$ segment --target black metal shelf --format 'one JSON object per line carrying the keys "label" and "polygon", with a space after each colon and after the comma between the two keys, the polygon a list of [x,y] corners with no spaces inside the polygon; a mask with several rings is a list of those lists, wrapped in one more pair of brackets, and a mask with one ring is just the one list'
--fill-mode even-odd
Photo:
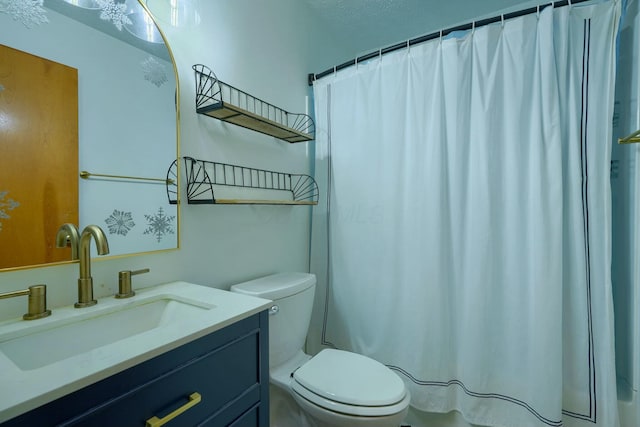
{"label": "black metal shelf", "polygon": [[[186,180],[186,187],[187,203],[192,204],[249,204],[272,205],[317,205],[319,194],[318,186],[314,179],[307,175],[280,172],[196,159],[191,157],[183,157]],[[171,187],[167,183],[167,194],[171,204],[177,203],[178,192],[175,186]],[[177,160],[170,166],[167,176],[177,181]],[[226,197],[217,197],[215,193],[226,193]]]}
{"label": "black metal shelf", "polygon": [[167,196],[170,204],[178,204],[178,181],[178,173],[177,160],[174,160],[171,165],[167,172],[166,184]]}
{"label": "black metal shelf", "polygon": [[196,112],[202,114],[284,140],[291,143],[314,140],[315,126],[312,118],[305,114],[291,113],[259,99],[219,80],[211,69],[201,64],[197,64],[192,67],[195,71],[196,91]]}

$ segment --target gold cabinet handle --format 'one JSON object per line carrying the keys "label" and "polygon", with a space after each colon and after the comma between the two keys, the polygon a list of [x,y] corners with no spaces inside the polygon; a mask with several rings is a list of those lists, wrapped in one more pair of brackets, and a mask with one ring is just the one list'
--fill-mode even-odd
{"label": "gold cabinet handle", "polygon": [[198,392],[193,392],[189,397],[189,402],[172,412],[163,418],[159,419],[156,415],[146,421],[146,427],[158,427],[162,426],[173,419],[180,415],[189,409],[201,402],[201,396]]}

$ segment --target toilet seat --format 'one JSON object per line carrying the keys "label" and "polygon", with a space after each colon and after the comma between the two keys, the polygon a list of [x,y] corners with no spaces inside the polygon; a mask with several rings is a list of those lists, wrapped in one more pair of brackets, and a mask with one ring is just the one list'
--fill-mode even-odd
{"label": "toilet seat", "polygon": [[404,410],[408,405],[409,396],[401,379],[388,368],[382,364],[370,358],[354,353],[331,349],[324,349],[295,371],[291,385],[292,390],[300,396],[312,403],[331,411],[358,416],[385,416],[397,413]]}

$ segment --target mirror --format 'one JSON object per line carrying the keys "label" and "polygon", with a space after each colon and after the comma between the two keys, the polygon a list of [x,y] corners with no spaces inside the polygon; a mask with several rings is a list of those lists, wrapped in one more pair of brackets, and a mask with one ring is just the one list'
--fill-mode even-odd
{"label": "mirror", "polygon": [[[41,167],[32,157],[44,154],[18,150],[16,156],[32,169],[43,168],[44,175],[57,176],[72,171],[77,188],[78,210],[75,223],[81,228],[95,223],[104,230],[108,238],[111,257],[178,248],[178,208],[168,203],[166,186],[167,170],[178,155],[176,85],[174,69],[170,53],[155,25],[137,0],[45,0],[42,6],[31,0],[18,0],[0,5],[0,44],[77,70],[77,167],[48,167],[51,156],[47,154]],[[47,196],[56,195],[54,202],[39,200],[36,205],[18,196],[17,183],[31,180],[22,166],[23,173],[15,173],[0,180],[0,269],[27,267],[61,261],[54,258],[7,265],[2,263],[20,245],[33,252],[42,245],[46,253],[70,260],[70,250],[55,248],[55,233],[63,222],[74,222],[71,213],[55,219],[54,210],[65,205],[73,206],[73,188],[51,189],[48,178],[45,183],[32,178],[36,187],[47,187]],[[7,68],[0,63],[0,145],[6,143],[11,124],[11,114],[3,110],[11,100],[21,98],[13,89]],[[46,129],[37,145],[48,146],[54,138]],[[29,237],[30,229],[37,226],[45,229],[43,238]],[[28,213],[37,217],[28,220],[29,226],[15,226],[19,218]],[[60,104],[73,104],[71,92],[65,90]],[[21,238],[3,242],[2,235],[9,236],[9,230]],[[89,171],[88,179],[78,178],[78,171]],[[37,126],[42,120],[36,120],[30,126]],[[47,82],[43,87],[57,83]],[[3,157],[3,163],[12,161]]]}

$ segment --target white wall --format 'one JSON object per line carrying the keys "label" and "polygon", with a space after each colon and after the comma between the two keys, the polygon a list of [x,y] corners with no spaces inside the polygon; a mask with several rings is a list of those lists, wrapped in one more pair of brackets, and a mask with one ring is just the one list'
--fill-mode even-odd
{"label": "white wall", "polygon": [[[182,154],[204,159],[293,173],[306,173],[310,170],[306,143],[291,144],[193,113],[194,88],[192,64],[201,63],[211,68],[221,80],[288,111],[304,113],[307,109],[307,73],[316,66],[313,41],[321,38],[304,6],[295,0],[270,2],[242,1],[199,2],[203,24],[184,28],[163,27],[173,50],[181,82],[182,118]],[[227,286],[239,280],[279,271],[307,271],[308,257],[309,207],[264,206],[188,206],[183,209],[183,241],[191,246],[181,253],[182,267],[194,282],[205,283],[215,276],[216,285]],[[162,23],[165,18],[158,12],[158,18]]]}
{"label": "white wall", "polygon": [[[201,24],[174,28],[160,21],[176,60],[181,92],[181,154],[210,160],[296,173],[308,173],[309,163],[307,143],[291,144],[196,114],[194,106],[194,84],[192,64],[201,63],[211,67],[220,79],[288,111],[306,112],[308,89],[306,76],[344,53],[342,44],[333,42],[329,34],[324,34],[313,19],[305,5],[296,0],[257,1],[253,0],[215,1],[198,1]],[[310,207],[264,206],[199,206],[182,204],[181,209],[181,249],[174,251],[116,259],[98,260],[93,263],[94,292],[97,297],[109,296],[117,292],[117,273],[121,270],[149,267],[151,272],[134,278],[134,287],[143,287],[178,279],[226,289],[233,283],[278,271],[307,271]],[[77,263],[33,269],[0,272],[0,292],[21,289],[36,283],[47,283],[49,306],[53,309],[76,302],[78,270]],[[22,315],[26,309],[26,298],[0,299],[0,320],[11,319]]]}

